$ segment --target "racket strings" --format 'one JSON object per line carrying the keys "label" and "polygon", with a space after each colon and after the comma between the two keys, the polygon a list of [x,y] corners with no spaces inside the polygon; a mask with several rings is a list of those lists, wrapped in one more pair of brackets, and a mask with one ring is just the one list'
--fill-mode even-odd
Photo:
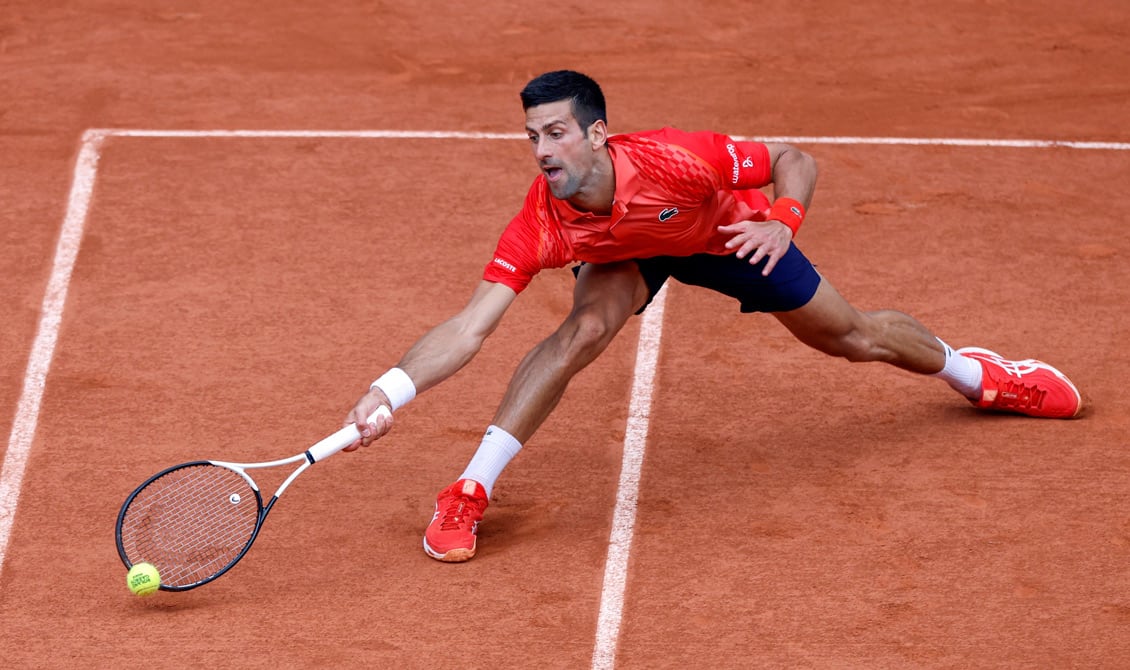
{"label": "racket strings", "polygon": [[254,489],[241,475],[227,468],[201,462],[173,470],[155,479],[138,492],[125,512],[121,531],[122,545],[131,562],[148,561],[158,568],[163,586],[182,587],[201,582],[221,572],[233,563],[253,538],[260,511],[259,499]]}

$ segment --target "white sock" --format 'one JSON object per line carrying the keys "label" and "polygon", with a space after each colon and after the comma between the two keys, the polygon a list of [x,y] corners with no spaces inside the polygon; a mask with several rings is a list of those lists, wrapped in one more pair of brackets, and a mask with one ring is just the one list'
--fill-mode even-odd
{"label": "white sock", "polygon": [[941,371],[932,375],[942,379],[958,392],[971,399],[980,399],[982,391],[982,368],[980,362],[958,354],[947,344],[939,339],[945,350],[945,366]]}
{"label": "white sock", "polygon": [[471,479],[481,484],[484,488],[488,498],[497,479],[510,461],[522,448],[522,444],[509,433],[495,425],[490,425],[486,431],[478,449],[459,479]]}

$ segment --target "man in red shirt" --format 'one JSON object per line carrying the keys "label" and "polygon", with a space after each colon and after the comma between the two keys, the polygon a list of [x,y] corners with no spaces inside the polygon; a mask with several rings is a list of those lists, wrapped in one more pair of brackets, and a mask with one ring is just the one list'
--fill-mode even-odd
{"label": "man in red shirt", "polygon": [[[1082,401],[1074,385],[1054,367],[1035,360],[1010,361],[982,348],[952,349],[911,316],[892,310],[861,312],[846,301],[792,243],[812,197],[818,171],[811,156],[785,143],[738,142],[716,133],[688,133],[672,129],[609,136],[603,94],[595,81],[580,73],[559,70],[536,77],[522,91],[528,138],[541,172],[529,190],[523,208],[505,229],[481,280],[462,311],[427,332],[357,402],[346,421],[357,424],[363,437],[349,449],[369,444],[392,428],[391,417],[365,421],[382,404],[395,411],[417,395],[454,374],[473,358],[516,297],[540,270],[577,263],[573,310],[555,332],[529,352],[514,373],[498,411],[462,476],[438,495],[434,517],[425,532],[424,548],[429,556],[448,563],[469,560],[476,551],[476,532],[498,475],[556,406],[571,378],[605,349],[630,316],[643,310],[669,277],[734,297],[743,312],[770,312],[800,341],[820,351],[852,361],[881,361],[912,372],[941,378],[979,408],[1038,417],[1071,418],[1078,414]],[[758,188],[773,184],[772,204]]]}

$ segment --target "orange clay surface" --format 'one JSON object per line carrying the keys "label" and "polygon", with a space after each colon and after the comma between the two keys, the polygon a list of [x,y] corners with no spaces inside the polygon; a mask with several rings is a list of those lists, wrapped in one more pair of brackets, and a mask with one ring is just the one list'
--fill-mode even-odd
{"label": "orange clay surface", "polygon": [[[424,331],[462,306],[536,170],[521,140],[107,138],[0,574],[0,665],[11,668],[590,668],[641,321],[634,318],[608,351],[575,379],[558,410],[505,472],[481,530],[479,556],[463,566],[433,562],[419,548],[436,492],[462,471],[521,356],[569,312],[573,279],[564,269],[539,276],[468,369],[399,411],[394,432],[371,449],[330,459],[299,479],[279,503],[252,553],[228,575],[197,591],[138,599],[127,592],[112,533],[117,510],[131,489],[155,470],[196,457],[254,461],[290,455],[337,428],[359,393]],[[1125,389],[1130,298],[1130,152],[1115,150],[797,143],[819,160],[821,184],[798,242],[827,278],[858,307],[907,310],[954,346],[974,345],[1051,362],[1076,380],[1092,407],[1080,421],[1044,421],[980,414],[938,380],[826,358],[793,341],[771,317],[742,315],[725,298],[677,284],[669,287],[615,666],[619,668],[1126,668],[1130,662],[1130,398]],[[911,137],[1130,142],[1130,11],[1125,2],[978,1],[550,4],[340,2],[48,3],[8,0],[0,9],[0,425],[12,432],[83,132],[89,128],[390,130],[522,132],[518,90],[534,74],[567,66],[593,75],[606,89],[613,132],[667,125],[758,137]]]}

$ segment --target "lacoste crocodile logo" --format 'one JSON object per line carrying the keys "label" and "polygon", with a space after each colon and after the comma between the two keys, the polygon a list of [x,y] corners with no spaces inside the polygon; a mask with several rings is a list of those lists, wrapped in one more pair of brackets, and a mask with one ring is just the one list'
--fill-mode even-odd
{"label": "lacoste crocodile logo", "polygon": [[678,207],[671,207],[663,210],[659,213],[658,217],[659,221],[664,222],[668,221],[679,213]]}

